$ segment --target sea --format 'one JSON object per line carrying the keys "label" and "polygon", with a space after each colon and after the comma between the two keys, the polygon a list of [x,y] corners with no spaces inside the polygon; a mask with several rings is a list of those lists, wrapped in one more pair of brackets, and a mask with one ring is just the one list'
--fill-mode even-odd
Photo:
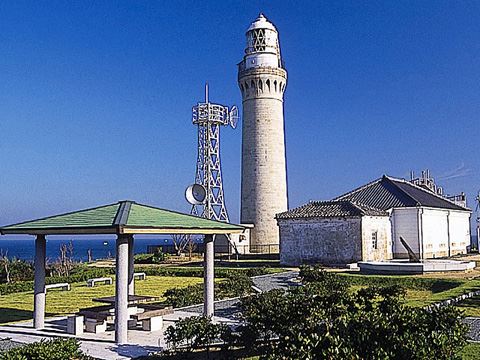
{"label": "sea", "polygon": [[[115,239],[97,239],[93,238],[83,239],[47,239],[46,248],[46,255],[47,259],[54,261],[60,257],[60,248],[62,244],[69,244],[71,240],[73,247],[73,256],[74,260],[84,262],[88,260],[88,250],[91,250],[92,260],[105,259],[115,257]],[[16,257],[16,258],[28,261],[34,261],[35,243],[35,239],[2,239],[0,236],[0,253],[5,254],[10,258]],[[134,250],[135,254],[147,252],[147,246],[152,245],[172,245],[172,238],[158,238],[154,239],[150,238],[136,238],[134,242]]]}

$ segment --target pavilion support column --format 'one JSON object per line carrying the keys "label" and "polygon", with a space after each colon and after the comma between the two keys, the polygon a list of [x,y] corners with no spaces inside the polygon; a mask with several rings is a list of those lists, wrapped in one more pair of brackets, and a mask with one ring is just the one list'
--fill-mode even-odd
{"label": "pavilion support column", "polygon": [[131,295],[135,295],[134,271],[134,239],[133,235],[129,235],[128,246],[128,294]]}
{"label": "pavilion support column", "polygon": [[214,235],[205,235],[204,242],[205,247],[204,256],[204,316],[214,316]]}
{"label": "pavilion support column", "polygon": [[116,245],[116,278],[115,301],[115,342],[118,344],[126,344],[128,340],[127,338],[128,324],[128,271],[129,263],[128,259],[129,251],[129,241],[130,235],[124,235],[122,234],[117,236]]}
{"label": "pavilion support column", "polygon": [[45,311],[45,305],[46,301],[45,292],[45,269],[46,247],[46,239],[45,235],[37,235],[35,242],[35,253],[34,266],[35,270],[34,281],[34,316],[33,323],[35,329],[44,329]]}

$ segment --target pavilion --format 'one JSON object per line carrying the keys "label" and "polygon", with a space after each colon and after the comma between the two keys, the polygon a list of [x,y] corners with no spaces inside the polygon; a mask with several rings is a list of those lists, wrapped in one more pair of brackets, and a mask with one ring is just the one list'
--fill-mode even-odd
{"label": "pavilion", "polygon": [[34,288],[34,316],[33,323],[35,329],[43,329],[45,325],[45,283],[46,235],[71,235],[104,234],[116,235],[115,327],[115,340],[117,344],[126,344],[128,340],[128,295],[134,295],[134,234],[192,234],[205,235],[204,272],[204,314],[208,316],[214,315],[214,236],[218,234],[226,234],[241,233],[246,229],[241,226],[224,222],[220,222],[128,201],[121,201],[116,203],[48,217],[6,226],[0,228],[0,234],[23,234],[36,236],[35,243],[35,256],[34,265],[35,269]]}

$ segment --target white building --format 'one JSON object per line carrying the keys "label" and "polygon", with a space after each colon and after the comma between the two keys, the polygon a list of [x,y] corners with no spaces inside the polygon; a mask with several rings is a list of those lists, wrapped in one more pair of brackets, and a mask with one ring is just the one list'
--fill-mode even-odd
{"label": "white building", "polygon": [[[347,201],[358,206],[373,209],[387,213],[390,226],[391,250],[373,259],[369,252],[362,256],[362,260],[382,260],[392,258],[408,258],[408,253],[399,240],[401,236],[420,259],[445,257],[466,253],[467,247],[470,243],[470,222],[471,210],[428,189],[408,181],[387,176],[383,177],[336,198],[331,203]],[[353,221],[346,217],[338,217],[335,225],[326,221],[329,217],[325,215],[309,219],[298,217],[288,217],[288,213],[297,213],[295,209],[288,212],[276,215],[279,227],[281,259],[282,263],[296,265],[304,260],[304,256],[294,255],[303,253],[304,249],[294,249],[294,244],[307,248],[322,246],[329,241],[338,245],[338,250],[330,254],[330,263],[340,263],[347,259],[341,254],[342,248],[348,252],[352,243],[357,243],[360,236],[366,241],[365,226],[361,226],[346,232],[344,227]],[[316,254],[309,255],[308,261],[326,262],[322,253],[317,251]],[[304,242],[323,243],[323,245],[311,245]]]}
{"label": "white building", "polygon": [[405,180],[384,176],[383,177],[337,198],[339,200],[348,199],[389,212],[392,225],[393,253],[395,258],[409,257],[399,239],[401,235],[417,255],[422,259],[451,256],[458,254],[465,253],[470,243],[470,224],[471,210],[425,188]]}

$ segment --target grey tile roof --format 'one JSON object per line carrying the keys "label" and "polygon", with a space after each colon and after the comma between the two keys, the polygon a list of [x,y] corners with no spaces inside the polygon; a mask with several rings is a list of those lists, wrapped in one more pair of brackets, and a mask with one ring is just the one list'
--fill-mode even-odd
{"label": "grey tile roof", "polygon": [[470,211],[470,209],[462,207],[447,199],[432,192],[413,184],[408,181],[391,177],[384,175],[383,177],[354,190],[336,198],[333,200],[350,200],[376,208],[386,210],[397,207],[413,207],[420,206],[458,210]]}
{"label": "grey tile roof", "polygon": [[348,200],[343,200],[339,201],[312,201],[304,205],[276,215],[276,219],[297,219],[306,218],[329,217],[358,217],[366,215],[377,216],[388,216],[387,212]]}

